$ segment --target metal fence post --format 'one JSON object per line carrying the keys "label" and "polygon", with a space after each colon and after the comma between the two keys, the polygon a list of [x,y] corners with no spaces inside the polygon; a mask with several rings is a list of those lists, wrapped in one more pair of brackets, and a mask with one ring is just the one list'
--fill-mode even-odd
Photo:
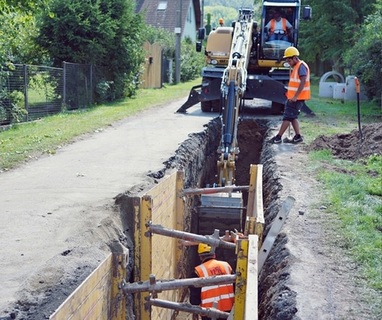
{"label": "metal fence post", "polygon": [[28,94],[28,76],[27,65],[23,64],[23,71],[24,89],[24,105],[27,112],[26,119],[28,122],[29,120],[29,111]]}
{"label": "metal fence post", "polygon": [[66,103],[66,63],[64,60],[63,65],[63,104],[61,108],[61,110],[65,107]]}

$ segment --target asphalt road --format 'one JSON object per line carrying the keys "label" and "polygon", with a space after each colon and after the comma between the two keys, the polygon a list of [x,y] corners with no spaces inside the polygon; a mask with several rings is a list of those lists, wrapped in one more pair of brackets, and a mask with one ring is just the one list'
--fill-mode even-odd
{"label": "asphalt road", "polygon": [[113,223],[116,214],[113,208],[115,196],[142,182],[149,171],[158,171],[164,167],[163,162],[173,156],[180,144],[187,139],[189,134],[204,131],[203,126],[218,114],[202,114],[197,105],[189,109],[187,115],[174,113],[187,98],[149,110],[99,130],[57,150],[55,155],[42,157],[29,162],[17,169],[0,174],[1,227],[0,232],[1,255],[0,266],[0,317],[9,310],[9,305],[18,300],[33,296],[34,290],[48,286],[66,276],[75,265],[96,265],[106,254],[105,241],[118,233],[118,223]]}

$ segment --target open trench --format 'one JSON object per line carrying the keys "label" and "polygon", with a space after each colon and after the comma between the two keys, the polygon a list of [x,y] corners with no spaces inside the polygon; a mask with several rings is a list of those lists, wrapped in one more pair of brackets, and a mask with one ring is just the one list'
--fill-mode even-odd
{"label": "open trench", "polygon": [[[236,165],[236,185],[241,186],[249,184],[249,176],[250,164],[263,164],[263,198],[265,222],[264,237],[266,236],[272,222],[278,213],[281,206],[278,194],[282,187],[278,179],[277,168],[271,149],[265,141],[270,129],[271,121],[266,119],[245,118],[240,121],[238,128],[238,139],[240,152]],[[184,188],[204,187],[217,181],[216,175],[217,171],[216,162],[218,158],[217,151],[221,135],[221,120],[217,117],[207,125],[204,132],[192,134],[178,149],[174,157],[165,162],[165,169],[161,172],[152,173],[151,176],[156,179],[164,175],[166,169],[175,168],[184,170]],[[280,233],[276,240],[270,253],[259,275],[259,307],[259,319],[281,319],[286,320],[294,318],[297,311],[296,306],[296,294],[286,285],[289,277],[288,251],[285,246],[287,239],[286,234]],[[186,197],[184,223],[186,227],[184,231],[198,233],[198,207],[200,203],[199,196]],[[198,264],[198,258],[195,250],[186,250],[182,268],[185,274],[190,274],[194,266]],[[233,265],[232,257],[219,250],[217,254],[217,259],[225,259]],[[243,196],[244,207],[247,202],[247,195],[244,191]],[[211,230],[219,229],[221,233],[225,231],[214,225]]]}

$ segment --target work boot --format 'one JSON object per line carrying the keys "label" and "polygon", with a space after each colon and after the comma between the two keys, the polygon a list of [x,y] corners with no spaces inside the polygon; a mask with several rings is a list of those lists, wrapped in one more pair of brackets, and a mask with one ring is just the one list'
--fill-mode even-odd
{"label": "work boot", "polygon": [[303,139],[301,135],[299,134],[297,135],[295,135],[292,140],[293,143],[298,143],[303,141]]}
{"label": "work boot", "polygon": [[274,137],[270,139],[270,143],[276,144],[280,144],[282,142],[281,137],[282,136],[277,135],[275,136]]}

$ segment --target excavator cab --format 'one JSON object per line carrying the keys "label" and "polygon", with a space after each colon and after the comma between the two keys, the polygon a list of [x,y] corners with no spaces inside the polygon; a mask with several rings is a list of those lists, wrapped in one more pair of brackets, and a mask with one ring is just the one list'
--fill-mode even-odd
{"label": "excavator cab", "polygon": [[[263,8],[261,24],[261,35],[260,54],[259,52],[260,59],[281,61],[283,58],[284,52],[287,47],[292,46],[297,47],[300,16],[300,7],[296,4],[298,3],[290,1],[292,2],[281,2],[276,6],[271,1],[269,6],[264,4]],[[311,7],[305,6],[302,13],[302,18],[306,20],[311,18]]]}
{"label": "excavator cab", "polygon": [[297,42],[297,32],[294,31],[298,29],[298,16],[299,10],[295,7],[272,7],[264,6],[262,18],[262,38],[261,45],[262,51],[259,55],[264,59],[272,59],[280,61],[284,54],[285,49],[290,46],[296,46]]}

